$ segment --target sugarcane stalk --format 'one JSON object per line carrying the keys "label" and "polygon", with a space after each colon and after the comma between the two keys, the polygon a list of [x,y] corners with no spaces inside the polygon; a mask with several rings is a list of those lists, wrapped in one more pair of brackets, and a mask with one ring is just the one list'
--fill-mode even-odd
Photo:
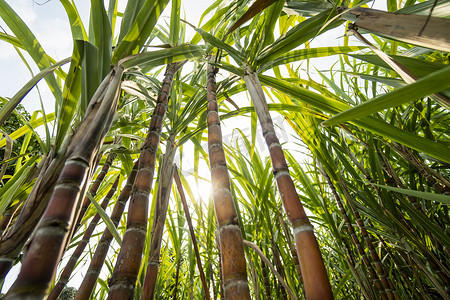
{"label": "sugarcane stalk", "polygon": [[41,171],[37,178],[33,187],[18,216],[14,224],[2,237],[0,245],[0,279],[4,279],[6,275],[21,252],[24,245],[34,231],[48,203],[52,191],[60,173],[66,158],[67,142],[61,148],[59,156],[53,157],[53,150],[52,148],[42,163]]}
{"label": "sugarcane stalk", "polygon": [[105,134],[111,123],[118,101],[123,68],[119,66],[112,70],[108,76],[110,79],[107,91],[103,96],[95,101],[95,106],[91,113],[96,113],[93,122],[85,125],[88,130],[79,130],[73,138],[78,141],[69,148],[69,155],[64,165],[46,209],[41,219],[22,264],[22,268],[16,280],[6,295],[4,299],[12,299],[26,296],[29,300],[43,298],[46,294],[57,267],[74,222],[77,204],[81,201],[83,195],[81,191],[94,160],[102,144]]}
{"label": "sugarcane stalk", "polygon": [[[101,218],[100,214],[96,213],[92,219],[89,225],[85,231],[81,240],[78,244],[75,250],[71,256],[62,273],[58,281],[55,285],[48,297],[47,300],[57,300],[59,296],[67,284],[74,269],[75,269],[77,262],[82,254],[85,248],[88,244],[93,233],[97,225]],[[107,194],[104,198],[100,206],[104,209],[106,208],[117,189],[119,179],[118,175],[113,184]]]}
{"label": "sugarcane stalk", "polygon": [[166,112],[172,83],[174,75],[177,69],[177,63],[168,64],[166,71],[161,90],[158,96],[155,108],[151,118],[146,139],[143,145],[139,159],[139,164],[130,201],[127,223],[127,228],[123,240],[122,246],[117,259],[113,274],[109,282],[109,292],[108,299],[130,299],[134,297],[135,284],[139,272],[146,235],[147,229],[148,207],[148,201],[153,181],[153,177],[155,168],[157,150],[159,146],[164,116]]}
{"label": "sugarcane stalk", "polygon": [[208,63],[207,72],[207,110],[208,142],[211,176],[211,180],[213,188],[213,195],[216,218],[218,225],[218,230],[221,253],[223,287],[225,299],[250,299],[250,295],[247,278],[245,257],[241,231],[239,226],[237,213],[230,188],[230,180],[222,143],[222,137],[216,92],[216,87],[215,76],[217,69]]}
{"label": "sugarcane stalk", "polygon": [[307,300],[324,299],[333,299],[333,295],[320,250],[311,225],[301,203],[290,175],[284,154],[274,128],[261,85],[256,74],[247,68],[244,80],[253,102],[254,107],[262,128],[264,138],[269,149],[274,175],[287,216],[293,227],[297,249],[305,290]]}
{"label": "sugarcane stalk", "polygon": [[36,226],[41,218],[48,203],[64,164],[69,154],[69,149],[72,149],[82,142],[83,134],[89,130],[89,126],[93,123],[100,106],[98,101],[104,98],[110,84],[111,76],[106,76],[95,93],[88,108],[92,113],[85,113],[85,118],[80,125],[77,134],[65,138],[57,153],[55,153],[55,148],[52,148],[42,162],[41,171],[13,227],[4,235],[0,244],[0,279],[4,278],[10,269],[24,247],[25,243],[29,240],[30,235],[35,232]]}
{"label": "sugarcane stalk", "polygon": [[[88,269],[75,297],[75,300],[81,300],[90,298],[103,265],[111,242],[113,239],[113,235],[109,230],[105,230],[101,237],[90,263]],[[127,181],[117,199],[111,214],[111,220],[117,229],[127,202],[130,197],[132,191],[132,187],[135,180],[138,166],[138,162],[137,161],[127,178]]]}
{"label": "sugarcane stalk", "polygon": [[193,227],[192,222],[190,215],[189,210],[184,192],[181,181],[179,176],[179,172],[178,167],[174,166],[175,170],[174,171],[174,179],[176,183],[177,187],[182,203],[189,229],[194,248],[194,250],[196,257],[197,265],[200,275],[201,280],[204,290],[206,300],[210,300],[210,296],[208,287],[206,283],[206,278],[203,269],[202,265],[199,251],[195,234]]}
{"label": "sugarcane stalk", "polygon": [[160,162],[161,169],[154,215],[153,220],[151,240],[149,245],[148,262],[141,296],[141,300],[153,299],[155,294],[156,286],[158,276],[160,260],[159,262],[162,241],[167,213],[171,190],[175,170],[174,167],[173,162],[176,149],[174,141],[175,136],[171,134],[166,142],[166,150],[161,163]]}

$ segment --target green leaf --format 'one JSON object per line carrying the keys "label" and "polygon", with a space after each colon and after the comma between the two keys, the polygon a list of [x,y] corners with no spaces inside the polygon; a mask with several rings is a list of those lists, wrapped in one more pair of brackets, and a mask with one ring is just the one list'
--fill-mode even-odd
{"label": "green leaf", "polygon": [[180,33],[180,12],[181,0],[172,0],[172,4],[169,33],[169,43],[174,46],[178,44],[179,37]]}
{"label": "green leaf", "polygon": [[80,16],[78,12],[74,3],[70,3],[69,0],[60,0],[61,4],[63,5],[65,9],[70,23],[72,34],[73,40],[87,40],[87,35]]}
{"label": "green leaf", "polygon": [[89,192],[86,194],[96,209],[97,213],[98,213],[105,223],[108,229],[121,247],[122,241],[118,232],[113,222],[100,205]]}
{"label": "green leaf", "polygon": [[71,63],[68,74],[66,78],[64,87],[63,92],[63,102],[61,103],[60,110],[58,114],[58,118],[57,131],[55,142],[56,150],[61,145],[73,120],[78,104],[79,99],[81,92],[81,74],[80,49],[80,43],[75,42],[72,57]]}
{"label": "green leaf", "polygon": [[242,65],[244,59],[240,52],[235,49],[229,45],[218,39],[209,33],[204,30],[200,28],[196,28],[198,29],[195,29],[202,37],[206,42],[219,49],[224,50],[234,59],[239,66]]}
{"label": "green leaf", "polygon": [[[419,59],[401,56],[394,55],[390,55],[394,60],[404,66],[417,76],[419,77],[423,77],[429,74],[445,67],[447,65],[434,62],[426,61]],[[352,54],[347,54],[350,56],[387,69],[392,70],[392,68],[385,63],[378,55]]]}
{"label": "green leaf", "polygon": [[448,205],[450,205],[450,196],[445,195],[419,191],[406,189],[399,188],[383,185],[374,184],[375,186],[383,188],[392,191],[404,194],[410,196],[414,197],[442,203]]}
{"label": "green leaf", "polygon": [[176,62],[188,59],[198,58],[204,55],[204,46],[192,45],[188,45],[186,44],[167,49],[141,53],[124,58],[118,63],[126,69],[133,68],[131,67],[139,66],[142,68],[148,68],[148,69],[174,62]]}
{"label": "green leaf", "polygon": [[100,83],[104,79],[99,76],[100,71],[97,66],[98,49],[92,44],[87,41],[81,41],[79,40],[74,42],[77,43],[81,58],[81,68],[82,72],[81,77],[81,86],[80,111],[80,116],[83,117],[86,109],[97,89]]}
{"label": "green leaf", "polygon": [[[34,129],[42,125],[46,122],[50,122],[54,120],[55,118],[55,114],[53,113],[49,113],[51,114],[47,114],[45,118],[42,117],[38,119],[31,121],[29,125]],[[24,125],[12,133],[11,132],[10,137],[14,140],[15,140],[31,131],[31,130],[28,125]],[[0,140],[0,148],[5,146],[6,142],[5,139],[1,139],[3,140]]]}
{"label": "green leaf", "polygon": [[323,122],[324,125],[335,125],[366,116],[388,108],[393,107],[420,99],[428,95],[441,91],[450,86],[450,66],[448,66],[427,76],[422,78],[411,84],[398,88],[391,92],[370,100],[343,112]]}
{"label": "green leaf", "polygon": [[363,46],[338,46],[334,47],[327,47],[311,48],[298,50],[294,50],[287,53],[281,55],[277,58],[265,64],[258,67],[258,72],[262,72],[266,70],[270,69],[276,66],[293,62],[300,60],[314,58],[319,57],[323,57],[340,54],[361,50],[367,48]]}
{"label": "green leaf", "polygon": [[290,30],[262,51],[257,58],[256,65],[263,65],[275,59],[302,44],[315,37],[319,32],[323,32],[332,28],[336,27],[344,21],[339,20],[335,20],[331,22],[324,28],[321,27],[330,19],[336,15],[335,10],[327,10],[302,22]]}
{"label": "green leaf", "polygon": [[121,59],[133,54],[137,54],[144,44],[154,27],[158,19],[168,2],[168,0],[147,0],[143,6],[129,30],[114,50],[112,60],[112,64],[116,64]]}
{"label": "green leaf", "polygon": [[[355,125],[364,128],[381,136],[387,139],[391,139],[416,150],[422,152],[440,160],[450,163],[450,149],[445,146],[414,134],[400,129],[387,123],[370,116],[361,119],[349,121]],[[337,114],[350,108],[347,104],[338,101],[313,92],[304,88],[291,84],[286,81],[263,75],[258,75],[262,84],[267,85],[291,96],[302,102],[306,103],[333,115]]]}
{"label": "green leaf", "polygon": [[98,49],[97,66],[99,74],[99,81],[101,81],[109,72],[111,68],[112,36],[111,25],[104,7],[104,0],[92,0],[91,3],[91,22],[90,26],[92,26],[94,35],[95,45]]}
{"label": "green leaf", "polygon": [[11,35],[1,32],[0,33],[0,40],[2,40],[8,43],[9,43],[14,46],[19,48],[24,49],[24,47],[20,41],[15,37]]}
{"label": "green leaf", "polygon": [[20,169],[19,171],[15,173],[13,177],[9,179],[7,183],[0,189],[0,215],[3,215],[4,211],[10,204],[14,199],[14,197],[27,178],[32,175],[32,173],[36,170],[36,166],[31,165],[37,160],[39,156],[34,156],[28,160]]}
{"label": "green leaf", "polygon": [[127,1],[127,5],[124,11],[121,24],[120,29],[118,40],[118,44],[120,43],[132,27],[135,21],[138,14],[142,8],[142,7],[146,1],[147,0],[137,0],[133,1]]}

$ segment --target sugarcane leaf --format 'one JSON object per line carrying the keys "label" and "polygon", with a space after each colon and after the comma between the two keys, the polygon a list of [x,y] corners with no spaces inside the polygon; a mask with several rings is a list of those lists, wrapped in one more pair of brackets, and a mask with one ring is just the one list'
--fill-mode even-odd
{"label": "sugarcane leaf", "polygon": [[141,53],[124,58],[118,63],[126,69],[133,68],[131,67],[139,66],[142,68],[150,69],[161,65],[165,65],[169,63],[176,62],[188,59],[198,58],[204,55],[204,46],[186,44],[167,49]]}
{"label": "sugarcane leaf", "polygon": [[[108,19],[111,26],[111,31],[114,32],[116,19],[118,15],[117,10],[117,0],[110,0],[109,2],[108,9],[107,14],[108,12]],[[122,16],[123,18],[123,15]]]}
{"label": "sugarcane leaf", "polygon": [[[429,74],[445,67],[447,65],[441,63],[426,61],[420,59],[402,56],[394,55],[390,55],[394,60],[407,68],[418,77],[423,77]],[[362,54],[346,54],[348,55],[364,61],[387,69],[392,70],[392,68],[385,63],[378,55]]]}
{"label": "sugarcane leaf", "polygon": [[335,125],[366,116],[388,108],[393,107],[420,99],[426,96],[440,91],[450,86],[450,81],[447,79],[450,78],[450,66],[449,66],[424,77],[409,85],[398,88],[391,92],[375,98],[336,115],[322,123],[325,125]]}
{"label": "sugarcane leaf", "polygon": [[39,156],[34,156],[28,160],[20,169],[18,172],[17,171],[0,190],[0,215],[2,215],[6,209],[14,199],[14,197],[20,189],[20,188],[28,177],[35,171],[36,167],[31,165],[38,159]]}
{"label": "sugarcane leaf", "polygon": [[121,59],[133,54],[137,54],[144,44],[154,27],[158,19],[168,2],[168,0],[147,0],[143,5],[130,28],[114,50],[112,58],[112,64],[116,64]]}
{"label": "sugarcane leaf", "polygon": [[97,64],[99,80],[100,81],[108,74],[111,68],[111,60],[112,44],[111,46],[112,38],[112,32],[110,23],[105,9],[103,0],[92,0],[91,3],[91,22],[90,26],[92,26],[94,35],[94,45],[98,48],[97,56]]}
{"label": "sugarcane leaf", "polygon": [[393,187],[384,185],[374,184],[376,186],[392,191],[404,194],[410,196],[427,200],[439,202],[445,204],[450,205],[450,196],[445,195],[419,191],[407,189]]}
{"label": "sugarcane leaf", "polygon": [[272,61],[270,61],[265,64],[257,68],[259,72],[270,69],[276,66],[283,64],[291,63],[300,60],[313,58],[318,57],[323,57],[340,54],[361,50],[367,48],[363,46],[337,46],[335,47],[324,47],[295,50],[289,52],[281,55]]}
{"label": "sugarcane leaf", "polygon": [[79,110],[81,116],[83,116],[89,103],[96,91],[99,85],[103,78],[100,78],[100,71],[97,66],[97,61],[99,52],[97,47],[87,41],[82,41],[78,40],[74,42],[76,43],[80,52],[81,60],[81,85],[80,106]]}
{"label": "sugarcane leaf", "polygon": [[98,213],[105,223],[108,229],[121,247],[122,241],[116,227],[110,218],[103,209],[100,205],[90,193],[89,192],[86,194],[94,206],[97,212]]}
{"label": "sugarcane leaf", "polygon": [[118,40],[118,45],[130,30],[132,27],[135,21],[138,14],[142,8],[146,0],[136,0],[134,1],[127,1],[127,5],[124,11],[121,24],[120,29]]}
{"label": "sugarcane leaf", "polygon": [[74,45],[69,72],[66,78],[63,91],[63,101],[61,104],[58,116],[57,132],[55,142],[56,150],[61,145],[73,120],[78,104],[81,93],[81,60],[80,47],[84,47],[81,43],[75,42]]}
{"label": "sugarcane leaf", "polygon": [[264,26],[262,42],[262,48],[273,43],[275,38],[274,33],[276,24],[279,19],[280,15],[281,14],[285,4],[285,1],[281,0],[276,1],[271,1],[276,5],[270,5],[264,14]]}
{"label": "sugarcane leaf", "polygon": [[37,74],[24,85],[6,104],[4,104],[0,110],[0,127],[7,118],[10,114],[28,93],[40,80],[46,76],[51,73],[57,68],[71,61],[71,58],[69,57],[45,69]]}
{"label": "sugarcane leaf", "polygon": [[172,5],[170,21],[169,34],[169,43],[174,46],[178,44],[179,37],[180,31],[180,12],[181,0],[172,0]]}
{"label": "sugarcane leaf", "polygon": [[411,203],[406,200],[402,198],[399,198],[400,203],[402,204],[402,208],[411,216],[411,222],[412,222],[422,227],[428,231],[442,243],[446,247],[450,247],[450,238],[446,235],[444,231],[429,219],[423,214],[413,207]]}
{"label": "sugarcane leaf", "polygon": [[430,10],[433,8],[432,14],[434,18],[435,17],[444,18],[450,15],[449,11],[450,1],[448,0],[441,0],[437,1],[431,1],[417,2],[416,4],[403,7],[403,8],[396,11],[396,13],[405,14],[409,14],[424,15],[428,16],[430,14]]}
{"label": "sugarcane leaf", "polygon": [[331,9],[335,6],[331,3],[326,1],[317,0],[297,1],[288,1],[290,0],[286,1],[286,10],[289,14],[291,12],[297,14],[301,16],[312,16],[317,14],[327,9]]}
{"label": "sugarcane leaf", "polygon": [[206,42],[219,49],[224,50],[234,59],[239,66],[242,65],[244,59],[240,52],[235,49],[231,46],[218,39],[211,34],[200,28],[195,29],[202,37]]}
{"label": "sugarcane leaf", "polygon": [[72,34],[73,39],[76,40],[87,40],[87,35],[80,16],[78,12],[74,3],[72,3],[68,0],[60,0],[61,4],[63,5],[68,17],[70,23]]}
{"label": "sugarcane leaf", "polygon": [[[1,161],[7,161],[11,156],[13,145],[13,141],[9,135],[7,133],[0,129],[0,132],[5,136],[6,142],[6,146],[4,151],[3,160]],[[7,168],[8,164],[9,163],[6,163],[2,165],[0,173],[0,180],[2,180]]]}
{"label": "sugarcane leaf", "polygon": [[[5,0],[0,0],[0,16],[2,19],[11,30],[23,46],[23,47],[28,53],[41,71],[51,66],[54,62],[46,53],[32,32],[24,22],[6,2]],[[53,74],[49,74],[45,79],[51,91],[55,97],[57,105],[61,102],[62,96],[61,90]]]}
{"label": "sugarcane leaf", "polygon": [[[354,125],[359,126],[377,134],[387,139],[391,139],[416,150],[422,152],[445,162],[450,162],[450,152],[449,148],[445,146],[396,127],[370,116],[359,119],[350,121]],[[261,83],[293,97],[302,102],[306,103],[333,115],[351,108],[346,104],[331,98],[318,94],[306,89],[287,82],[287,81],[263,75],[258,75]]]}
{"label": "sugarcane leaf", "polygon": [[226,35],[230,34],[232,32],[240,26],[246,22],[250,20],[256,15],[268,7],[272,4],[278,1],[283,2],[280,0],[256,0],[252,5],[241,18],[236,21],[231,27],[228,31]]}
{"label": "sugarcane leaf", "polygon": [[0,40],[2,40],[18,48],[24,49],[24,47],[18,38],[15,37],[6,33],[0,32]]}
{"label": "sugarcane leaf", "polygon": [[397,88],[406,85],[406,83],[400,79],[393,78],[381,76],[369,75],[361,73],[358,73],[344,72],[348,75],[354,77],[363,79],[388,85]]}
{"label": "sugarcane leaf", "polygon": [[300,23],[279,38],[273,43],[260,52],[256,61],[257,65],[263,65],[275,59],[302,44],[315,37],[319,32],[323,32],[339,25],[344,21],[338,20],[331,21],[325,28],[321,28],[325,22],[335,16],[335,11],[330,9],[325,11]]}

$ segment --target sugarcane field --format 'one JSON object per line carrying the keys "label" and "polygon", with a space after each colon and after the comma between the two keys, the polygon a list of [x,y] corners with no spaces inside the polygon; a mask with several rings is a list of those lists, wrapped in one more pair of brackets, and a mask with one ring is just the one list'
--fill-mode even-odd
{"label": "sugarcane field", "polygon": [[90,0],[0,0],[0,255],[0,300],[94,300],[206,299],[357,300],[450,299],[450,0]]}

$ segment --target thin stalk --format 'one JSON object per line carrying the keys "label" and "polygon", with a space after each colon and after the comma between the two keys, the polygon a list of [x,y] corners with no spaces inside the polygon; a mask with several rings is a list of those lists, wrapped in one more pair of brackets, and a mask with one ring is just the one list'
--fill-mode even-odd
{"label": "thin stalk", "polygon": [[203,269],[202,265],[199,251],[195,234],[193,227],[192,222],[190,215],[189,210],[184,192],[181,181],[179,176],[178,169],[175,164],[174,177],[177,187],[183,206],[185,212],[186,220],[188,224],[189,230],[193,244],[197,262],[197,266],[199,270],[200,276],[204,290],[206,300],[210,300],[210,296],[208,287],[206,283],[206,278]]}
{"label": "thin stalk", "polygon": [[265,263],[263,259],[261,258],[260,257],[262,273],[263,277],[263,282],[265,294],[265,298],[267,299],[271,299],[271,295],[270,284],[268,276],[267,268]]}
{"label": "thin stalk", "polygon": [[117,259],[113,274],[109,282],[109,292],[108,299],[133,299],[134,293],[135,285],[139,271],[143,252],[147,229],[148,207],[148,201],[153,181],[156,159],[156,155],[160,141],[163,122],[167,107],[172,83],[174,75],[177,69],[177,63],[168,64],[166,71],[161,90],[158,96],[155,108],[151,118],[147,136],[142,148],[139,160],[139,164],[130,201],[127,223],[127,228],[123,240],[122,246]]}
{"label": "thin stalk", "polygon": [[19,202],[18,202],[6,210],[1,219],[0,224],[0,237],[2,236],[4,232],[6,232],[11,222],[11,220],[13,220],[15,215],[17,214],[18,209],[21,205],[23,203]]}
{"label": "thin stalk", "polygon": [[344,181],[341,176],[338,182],[338,184],[346,199],[356,220],[357,225],[360,230],[366,244],[369,250],[369,254],[373,261],[383,287],[389,299],[396,299],[398,296],[395,291],[392,283],[385,270],[385,268],[378,255],[373,244],[370,236],[359,213],[349,192]]}
{"label": "thin stalk", "polygon": [[222,133],[220,125],[220,120],[218,112],[218,104],[216,94],[216,86],[215,77],[217,70],[214,66],[208,64],[207,71],[207,98],[208,102],[207,107],[208,143],[212,186],[215,211],[218,224],[218,230],[221,253],[223,287],[225,299],[250,299],[250,293],[247,280],[246,263],[241,230],[239,226],[237,213],[230,187],[230,181],[222,141]]}
{"label": "thin stalk", "polygon": [[[68,282],[72,273],[76,266],[76,264],[83,252],[85,248],[88,244],[93,233],[97,225],[101,218],[99,213],[95,214],[85,232],[81,240],[78,244],[77,247],[71,256],[62,273],[58,281],[55,285],[48,297],[47,300],[57,300],[60,294]],[[109,202],[115,193],[116,192],[119,180],[119,176],[118,175],[113,184],[101,204],[101,207],[104,209],[108,206]]]}
{"label": "thin stalk", "polygon": [[446,194],[450,194],[450,181],[441,175],[430,168],[424,163],[407,147],[403,145],[393,142],[392,145],[394,149],[398,153],[419,172],[429,183],[438,193]]}
{"label": "thin stalk", "polygon": [[329,186],[335,199],[342,216],[349,232],[351,238],[366,267],[369,272],[369,276],[370,276],[376,288],[379,292],[382,299],[388,299],[385,289],[382,285],[380,280],[368,258],[358,238],[351,222],[347,214],[340,197],[337,192],[335,187],[330,178],[323,168],[320,166],[321,171]]}
{"label": "thin stalk", "polygon": [[290,250],[294,265],[298,275],[299,275],[301,279],[301,271],[297,253],[296,252],[294,244],[292,243],[291,236],[291,232],[288,230],[287,225],[280,212],[277,216],[279,223],[280,224],[286,238],[286,241]]}
{"label": "thin stalk", "polygon": [[249,247],[256,252],[261,259],[270,269],[277,278],[288,293],[291,299],[296,300],[297,300],[297,298],[291,288],[289,287],[280,274],[270,262],[269,260],[259,248],[258,246],[251,242],[246,240],[244,240],[244,244]]}
{"label": "thin stalk", "polygon": [[[383,163],[382,167],[383,169],[386,173],[393,181],[396,185],[398,187],[402,189],[406,188],[403,183],[402,181],[395,171],[388,158],[386,157],[381,153],[380,152],[382,159]],[[413,207],[422,213],[424,213],[421,207],[417,201],[415,197],[410,196],[406,196],[407,198],[413,206]]]}
{"label": "thin stalk", "polygon": [[287,216],[293,227],[299,261],[305,289],[306,298],[309,300],[322,299],[333,299],[333,295],[320,250],[311,225],[298,196],[288,168],[284,154],[277,136],[274,130],[273,122],[268,110],[262,87],[256,74],[249,69],[244,76],[244,80],[253,102],[254,107],[263,131],[263,136],[269,149],[274,175]]}
{"label": "thin stalk", "polygon": [[[101,237],[84,278],[75,297],[75,300],[82,300],[90,298],[105,260],[110,244],[113,239],[112,233],[107,228]],[[117,228],[124,211],[126,203],[127,203],[132,191],[132,187],[135,180],[138,166],[138,162],[137,161],[127,178],[126,184],[119,195],[117,199],[110,217],[116,228]]]}
{"label": "thin stalk", "polygon": [[150,245],[149,246],[148,261],[141,298],[141,300],[153,299],[155,295],[156,285],[159,271],[161,247],[167,213],[173,179],[175,170],[173,165],[174,155],[176,151],[176,147],[174,141],[175,136],[171,134],[166,142],[166,150],[164,155],[160,164],[161,169],[159,182],[152,228]]}
{"label": "thin stalk", "polygon": [[85,130],[78,130],[74,140],[79,140],[70,150],[68,158],[59,177],[47,207],[38,226],[22,264],[22,268],[16,280],[6,295],[5,299],[21,298],[25,296],[30,299],[41,298],[45,296],[55,272],[74,222],[77,204],[82,200],[82,188],[87,178],[90,169],[102,144],[106,131],[110,125],[117,105],[123,68],[117,67],[108,75],[111,79],[107,91],[104,96],[96,101],[96,107],[90,112],[96,114],[92,123],[86,124]]}
{"label": "thin stalk", "polygon": [[30,236],[34,231],[47,205],[56,182],[63,166],[66,156],[67,145],[68,139],[66,139],[64,144],[61,148],[61,153],[54,158],[54,149],[51,149],[47,156],[42,162],[41,171],[36,180],[34,185],[17,218],[14,225],[3,235],[0,245],[0,279],[4,279],[15,261],[18,257]]}
{"label": "thin stalk", "polygon": [[178,258],[177,261],[176,273],[175,278],[175,283],[173,293],[173,297],[172,295],[173,300],[175,300],[177,299],[178,283],[179,279],[179,275],[181,264],[181,258]]}
{"label": "thin stalk", "polygon": [[[117,153],[111,152],[107,157],[103,166],[101,170],[94,181],[93,182],[89,190],[89,192],[94,198],[97,193],[98,190],[115,158],[117,157]],[[85,214],[91,202],[89,198],[86,196],[82,204],[77,221],[75,226],[74,233],[78,229]]]}
{"label": "thin stalk", "polygon": [[[273,259],[275,263],[276,269],[281,278],[284,280],[285,276],[283,267],[281,261],[279,251],[273,239],[273,235],[271,238],[271,247],[273,255]],[[282,299],[286,300],[287,299],[286,290],[282,284],[280,287]]]}

